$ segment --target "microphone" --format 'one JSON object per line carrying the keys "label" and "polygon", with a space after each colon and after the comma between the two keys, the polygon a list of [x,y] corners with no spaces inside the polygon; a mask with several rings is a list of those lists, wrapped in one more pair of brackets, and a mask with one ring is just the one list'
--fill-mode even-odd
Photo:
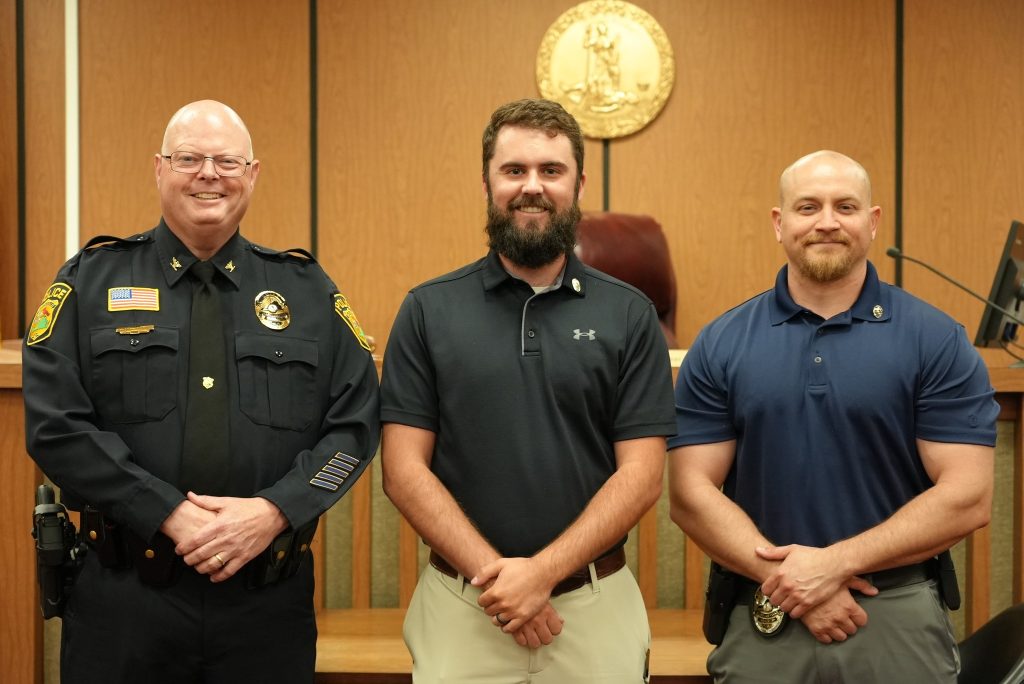
{"label": "microphone", "polygon": [[1017,324],[1024,325],[1024,321],[1016,315],[1001,307],[992,301],[982,296],[951,277],[941,272],[930,265],[920,260],[905,254],[898,248],[894,246],[890,246],[886,251],[887,256],[896,259],[904,259],[922,266],[964,291],[983,302],[988,306],[1008,317]]}

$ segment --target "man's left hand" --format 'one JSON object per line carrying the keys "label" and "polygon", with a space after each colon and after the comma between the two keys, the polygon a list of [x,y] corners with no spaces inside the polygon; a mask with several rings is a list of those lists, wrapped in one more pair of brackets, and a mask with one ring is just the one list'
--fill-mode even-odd
{"label": "man's left hand", "polygon": [[209,575],[212,582],[223,581],[233,576],[253,558],[267,548],[274,538],[288,527],[288,522],[278,507],[269,501],[260,497],[250,498],[222,497],[199,495],[189,491],[187,499],[198,506],[215,513],[215,519],[196,532],[193,537],[176,545],[176,553],[183,556],[186,563],[200,573]]}
{"label": "man's left hand", "polygon": [[763,559],[781,562],[761,586],[762,592],[769,597],[773,605],[780,608],[794,618],[800,618],[810,609],[828,599],[845,586],[858,591],[869,591],[870,584],[864,580],[845,573],[841,564],[828,549],[809,547],[794,544],[780,547],[757,547],[756,554]]}
{"label": "man's left hand", "polygon": [[507,633],[515,633],[542,610],[548,602],[552,588],[556,582],[549,579],[546,573],[537,561],[531,558],[501,558],[483,567],[471,581],[473,586],[482,587],[493,580],[492,584],[478,597],[478,602],[489,616],[501,616],[502,630]]}

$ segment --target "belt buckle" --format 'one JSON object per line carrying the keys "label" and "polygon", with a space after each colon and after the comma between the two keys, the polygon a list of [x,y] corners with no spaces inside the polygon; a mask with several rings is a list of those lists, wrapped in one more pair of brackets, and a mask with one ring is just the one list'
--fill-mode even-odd
{"label": "belt buckle", "polygon": [[789,616],[780,608],[773,605],[768,597],[766,597],[759,586],[755,591],[753,596],[750,613],[752,625],[759,634],[765,638],[772,638],[779,635],[789,620]]}

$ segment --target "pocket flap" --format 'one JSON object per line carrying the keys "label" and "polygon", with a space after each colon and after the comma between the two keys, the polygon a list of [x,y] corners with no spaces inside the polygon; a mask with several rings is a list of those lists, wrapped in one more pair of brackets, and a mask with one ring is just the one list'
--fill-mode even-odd
{"label": "pocket flap", "polygon": [[318,366],[318,346],[315,341],[297,338],[270,335],[248,332],[238,332],[235,339],[236,347],[236,357],[240,359],[248,357],[258,357],[279,365],[291,362],[300,362],[314,367]]}
{"label": "pocket flap", "polygon": [[103,327],[90,330],[91,344],[93,356],[97,357],[107,352],[116,351],[135,353],[155,347],[163,347],[177,352],[179,344],[179,332],[177,328],[167,327],[157,327],[144,333],[132,334],[125,334],[117,332],[115,328]]}

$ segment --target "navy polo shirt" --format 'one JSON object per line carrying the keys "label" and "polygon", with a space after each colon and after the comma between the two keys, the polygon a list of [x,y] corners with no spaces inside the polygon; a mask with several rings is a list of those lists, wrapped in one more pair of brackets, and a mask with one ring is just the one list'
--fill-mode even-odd
{"label": "navy polo shirt", "polygon": [[406,298],[395,321],[384,358],[381,419],[437,432],[431,468],[487,540],[504,556],[531,556],[556,538],[578,515],[615,470],[614,441],[673,434],[675,427],[671,399],[671,377],[666,345],[652,302],[635,288],[586,266],[570,254],[559,287],[540,294],[506,272],[493,251],[482,260],[414,288]]}
{"label": "navy polo shirt", "polygon": [[723,491],[747,513],[764,535],[775,543],[825,546],[877,525],[932,484],[920,460],[915,440],[994,445],[998,409],[983,361],[968,340],[963,327],[941,311],[899,289],[879,281],[874,266],[868,262],[865,284],[851,309],[826,321],[794,303],[787,289],[787,266],[779,272],[774,288],[725,313],[702,330],[683,362],[676,385],[677,435],[669,441],[669,447],[737,440],[735,459]]}

